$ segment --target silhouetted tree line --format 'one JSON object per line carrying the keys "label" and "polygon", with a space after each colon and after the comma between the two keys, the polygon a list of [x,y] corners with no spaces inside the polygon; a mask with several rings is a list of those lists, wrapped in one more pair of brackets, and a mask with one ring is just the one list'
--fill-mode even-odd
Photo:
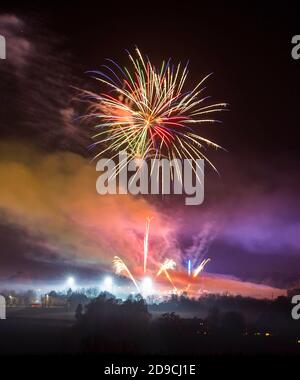
{"label": "silhouetted tree line", "polygon": [[79,305],[76,311],[77,324],[76,330],[80,337],[81,343],[81,350],[89,352],[112,352],[123,353],[121,352],[133,353],[142,351],[145,344],[145,340],[148,335],[150,317],[145,300],[140,296],[127,298],[124,302],[115,298],[114,296],[108,293],[101,293],[98,297],[92,300],[85,308],[85,312],[81,313],[82,309]]}
{"label": "silhouetted tree line", "polygon": [[[284,296],[271,301],[239,297],[217,296],[209,296],[196,300],[176,296],[161,304],[148,306],[145,300],[140,296],[130,297],[125,301],[120,300],[108,293],[102,293],[84,307],[80,304],[76,310],[77,322],[73,332],[78,342],[80,352],[89,352],[129,354],[195,354],[215,354],[243,352],[247,353],[270,352],[290,353],[300,350],[300,322],[294,321],[291,316],[291,307],[290,300]],[[188,317],[182,318],[176,311],[199,310],[203,312],[206,308],[206,317]],[[156,312],[164,309],[169,310],[161,315]]]}

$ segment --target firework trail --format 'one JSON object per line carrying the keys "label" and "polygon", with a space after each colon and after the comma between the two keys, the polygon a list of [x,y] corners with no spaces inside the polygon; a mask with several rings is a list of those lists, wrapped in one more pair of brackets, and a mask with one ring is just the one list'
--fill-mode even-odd
{"label": "firework trail", "polygon": [[[90,106],[90,113],[84,117],[93,120],[94,127],[99,130],[93,137],[96,141],[92,146],[103,146],[102,150],[95,155],[95,159],[107,152],[115,153],[115,157],[119,151],[126,151],[130,160],[166,157],[170,159],[179,158],[190,158],[191,165],[198,159],[204,159],[217,171],[202,151],[208,146],[221,149],[219,145],[195,133],[194,127],[203,124],[219,122],[209,116],[214,113],[225,110],[227,103],[206,104],[209,97],[201,95],[206,88],[202,86],[210,75],[205,76],[191,91],[185,88],[189,68],[180,64],[174,65],[169,61],[162,63],[160,67],[156,67],[136,49],[136,59],[128,52],[131,68],[122,68],[115,62],[109,59],[107,65],[103,65],[103,71],[96,71],[90,72],[96,79],[108,87],[109,92],[97,94],[86,91],[82,91]],[[118,171],[122,170],[124,162],[120,162]]]}
{"label": "firework trail", "polygon": [[177,289],[173,282],[173,281],[168,271],[169,270],[174,270],[176,266],[176,264],[174,260],[170,259],[165,259],[164,263],[162,264],[156,276],[158,277],[163,271],[171,284],[176,293],[177,291]]}
{"label": "firework trail", "polygon": [[152,219],[153,218],[147,217],[146,220],[146,225],[144,239],[144,273],[146,273],[147,266],[148,252],[148,247],[149,235],[150,223]]}
{"label": "firework trail", "polygon": [[188,260],[188,274],[190,277],[192,268],[192,264],[191,260]]}
{"label": "firework trail", "polygon": [[129,277],[132,281],[140,294],[141,292],[140,288],[137,283],[127,266],[122,259],[117,256],[116,255],[113,259],[113,266],[115,270],[116,274],[120,274],[123,272],[125,272]]}
{"label": "firework trail", "polygon": [[211,261],[209,257],[208,259],[203,260],[200,264],[195,270],[193,274],[193,276],[194,278],[198,276],[198,274],[202,272],[207,264],[207,263]]}
{"label": "firework trail", "polygon": [[177,293],[178,291],[174,283],[173,282],[173,281],[168,271],[166,270],[164,270],[166,276],[169,281],[173,287],[174,291]]}
{"label": "firework trail", "polygon": [[174,270],[176,266],[176,262],[172,259],[167,259],[169,258],[165,259],[164,263],[162,264],[161,265],[159,271],[158,271],[156,276],[158,277],[162,272],[162,271],[169,270]]}

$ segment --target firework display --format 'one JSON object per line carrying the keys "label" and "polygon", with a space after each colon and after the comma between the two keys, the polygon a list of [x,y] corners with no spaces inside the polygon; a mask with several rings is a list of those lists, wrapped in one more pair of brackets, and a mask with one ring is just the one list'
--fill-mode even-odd
{"label": "firework display", "polygon": [[209,257],[208,259],[203,260],[200,264],[195,270],[193,273],[193,277],[197,277],[204,269],[207,264],[207,263],[211,261]]}
{"label": "firework display", "polygon": [[[94,158],[102,156],[107,153],[117,154],[121,151],[126,151],[131,160],[139,158],[144,159],[165,157],[169,159],[180,158],[189,158],[193,163],[197,159],[205,159],[216,171],[216,168],[203,152],[206,147],[221,148],[218,144],[200,135],[198,130],[200,125],[218,122],[215,118],[210,117],[215,113],[226,109],[227,103],[208,103],[209,96],[204,95],[204,84],[211,74],[206,76],[191,90],[187,90],[188,65],[175,65],[169,60],[157,67],[147,58],[143,57],[140,51],[136,48],[136,57],[128,53],[132,68],[122,67],[112,60],[108,58],[108,64],[103,66],[103,70],[90,72],[96,79],[108,88],[108,92],[103,92],[98,94],[86,91],[84,93],[90,104],[90,111],[85,118],[91,119],[96,132],[93,136],[95,141],[93,147],[100,147]],[[120,163],[119,170],[123,169]]]}
{"label": "firework display", "polygon": [[135,279],[130,271],[127,266],[121,258],[117,256],[116,255],[113,259],[113,264],[115,271],[117,274],[121,274],[123,272],[131,279],[136,288],[139,294],[141,292],[140,288]]}
{"label": "firework display", "polygon": [[0,184],[0,358],[13,375],[19,367],[24,378],[24,365],[17,365],[23,357],[30,375],[62,376],[60,364],[65,364],[68,379],[80,370],[87,376],[123,375],[125,379],[149,375],[193,376],[195,380],[207,371],[215,376],[241,374],[237,361],[257,375],[270,377],[270,371],[287,373],[300,355],[300,215],[298,163],[300,134],[298,109],[300,82],[300,41],[299,12],[287,2],[236,4],[209,2],[121,2],[62,2],[40,6],[36,1],[20,2],[2,0],[0,8]]}
{"label": "firework display", "polygon": [[[142,286],[140,286],[135,278],[124,261],[119,256],[115,256],[112,261],[114,270],[116,274],[123,274],[131,280],[138,292],[143,295],[149,295],[153,291],[152,287],[152,282],[151,278],[146,278],[142,279]],[[179,294],[184,292],[188,293],[191,287],[191,283],[188,279],[183,288],[179,289],[175,284],[169,272],[175,270],[177,265],[174,259],[166,258],[161,264],[157,264],[159,268],[156,274],[156,278],[160,277],[163,273],[171,286],[172,293]],[[144,239],[144,251],[143,274],[145,274],[147,270],[148,243],[149,239],[149,229],[151,218],[147,216],[146,221],[146,225]],[[210,260],[209,258],[201,261],[199,265],[193,272],[192,278],[196,278],[203,270]],[[188,277],[190,277],[192,273],[191,270],[191,260],[189,260],[189,268]],[[149,283],[151,283],[151,287],[150,288]],[[147,291],[144,289],[147,288]]]}
{"label": "firework display", "polygon": [[169,270],[174,270],[176,266],[176,264],[174,260],[170,259],[166,259],[162,265],[157,273],[157,277],[162,273],[160,272],[164,272],[168,280],[172,286],[176,294],[178,291],[168,271]]}

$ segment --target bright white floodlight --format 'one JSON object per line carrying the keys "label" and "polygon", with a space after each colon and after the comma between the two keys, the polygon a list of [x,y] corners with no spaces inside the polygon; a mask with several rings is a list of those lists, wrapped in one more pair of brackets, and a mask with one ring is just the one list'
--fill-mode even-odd
{"label": "bright white floodlight", "polygon": [[112,277],[108,276],[104,279],[104,283],[103,286],[105,291],[109,291],[110,292],[112,291],[113,281]]}
{"label": "bright white floodlight", "polygon": [[151,295],[153,292],[153,283],[151,278],[147,277],[143,279],[141,289],[142,287],[142,293],[146,295]]}
{"label": "bright white floodlight", "polygon": [[70,277],[72,276],[68,277],[66,283],[67,287],[71,288],[75,286],[75,281],[74,277]]}

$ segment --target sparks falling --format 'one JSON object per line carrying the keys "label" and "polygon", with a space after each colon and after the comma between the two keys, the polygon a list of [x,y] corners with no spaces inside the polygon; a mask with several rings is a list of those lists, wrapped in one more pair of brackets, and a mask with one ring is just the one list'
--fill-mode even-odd
{"label": "sparks falling", "polygon": [[169,270],[174,270],[176,266],[176,262],[172,259],[167,259],[169,258],[165,259],[164,263],[161,264],[159,271],[158,271],[156,276],[158,277],[162,272],[162,271]]}
{"label": "sparks falling", "polygon": [[[144,290],[144,292],[142,292],[140,287],[129,269],[123,260],[119,256],[114,256],[112,261],[114,269],[116,274],[120,274],[123,273],[131,279],[137,290],[141,294],[146,293],[145,288],[147,288],[149,293],[149,287],[150,281],[152,286],[151,278],[144,278],[142,287]],[[188,292],[192,284],[188,284],[185,288],[178,291],[169,272],[175,270],[176,266],[176,262],[172,259],[166,258],[162,264],[161,263],[157,272],[156,277],[158,277],[163,273],[171,285],[175,293],[178,294],[181,292]],[[146,219],[146,225],[144,239],[144,274],[146,273],[147,269],[148,245],[149,239],[150,223],[152,218],[148,217]],[[188,260],[188,274],[190,277],[192,273],[193,278],[197,277],[204,269],[207,264],[210,260],[210,258],[203,260],[193,272],[192,269],[192,264],[191,260]]]}
{"label": "sparks falling", "polygon": [[168,271],[169,270],[174,270],[176,266],[176,264],[174,260],[172,259],[165,259],[164,263],[162,264],[156,276],[158,277],[163,271],[171,284],[175,292],[177,293],[177,289]]}
{"label": "sparks falling", "polygon": [[209,261],[210,263],[210,258],[203,260],[200,264],[195,270],[193,274],[193,276],[194,278],[198,276],[198,274],[202,272],[207,264]]}
{"label": "sparks falling", "polygon": [[123,271],[131,279],[138,291],[138,293],[142,293],[141,292],[140,288],[130,271],[127,266],[121,258],[117,256],[116,255],[113,259],[113,266],[115,270],[116,274],[121,274]]}
{"label": "sparks falling", "polygon": [[[97,94],[84,91],[90,105],[90,113],[85,117],[93,120],[93,125],[97,131],[93,137],[96,141],[92,147],[102,147],[94,157],[102,156],[107,152],[117,155],[119,151],[126,151],[132,161],[137,158],[145,159],[154,158],[182,159],[187,157],[193,162],[201,158],[205,160],[216,170],[216,169],[203,152],[206,147],[221,148],[220,146],[200,135],[197,126],[219,121],[210,117],[213,113],[225,110],[227,103],[208,104],[209,96],[202,95],[205,89],[204,83],[210,75],[205,76],[191,91],[186,88],[188,69],[187,65],[175,65],[171,63],[170,58],[167,62],[163,61],[160,67],[156,67],[136,49],[136,58],[128,53],[131,66],[130,70],[126,67],[122,68],[112,60],[108,59],[108,64],[103,66],[103,71],[95,71],[91,72],[97,80],[108,87],[109,92]],[[118,170],[122,169],[122,162]]]}

